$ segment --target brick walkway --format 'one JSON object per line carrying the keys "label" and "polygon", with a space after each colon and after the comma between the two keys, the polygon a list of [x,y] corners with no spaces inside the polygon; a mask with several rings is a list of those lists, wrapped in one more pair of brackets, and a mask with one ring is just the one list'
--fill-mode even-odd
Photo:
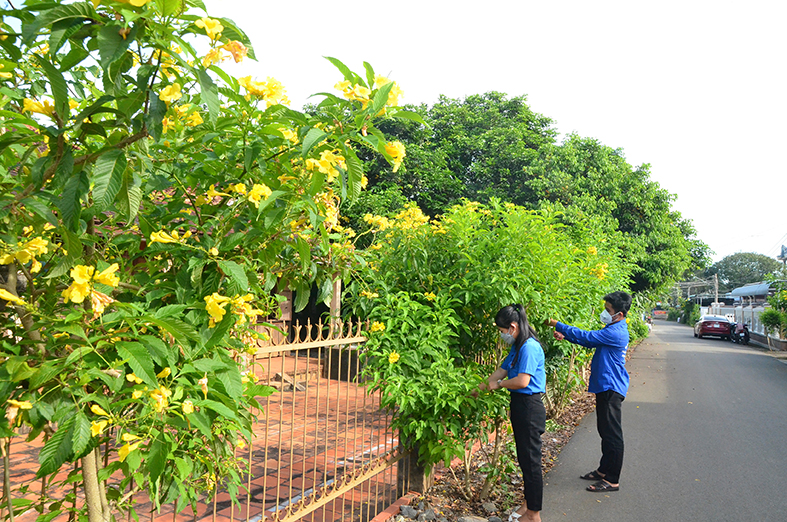
{"label": "brick walkway", "polygon": [[[200,505],[196,517],[189,508],[175,517],[172,504],[162,507],[161,513],[151,513],[152,506],[145,495],[135,496],[137,513],[143,521],[206,521],[215,518],[220,522],[248,520],[255,522],[279,519],[273,516],[276,509],[283,510],[324,485],[329,485],[356,471],[365,463],[394,449],[398,443],[388,428],[389,418],[380,411],[377,398],[366,394],[364,387],[328,378],[322,365],[315,358],[285,356],[264,359],[255,372],[261,380],[277,388],[279,392],[260,400],[263,410],[254,429],[250,494],[239,493],[241,507],[233,506],[227,493],[220,492],[214,503]],[[308,521],[367,520],[396,500],[396,466],[300,520]],[[11,485],[29,486],[27,493],[16,492],[15,498],[38,498],[42,481],[33,481],[38,465],[37,456],[42,444],[41,437],[29,443],[18,437],[12,444]],[[51,497],[62,499],[74,490],[69,488],[48,492]],[[20,522],[33,522],[38,513],[29,512],[15,518]],[[68,470],[58,474],[58,480],[67,478]],[[58,522],[67,520],[67,515],[53,519]],[[287,513],[279,511],[281,519]]]}

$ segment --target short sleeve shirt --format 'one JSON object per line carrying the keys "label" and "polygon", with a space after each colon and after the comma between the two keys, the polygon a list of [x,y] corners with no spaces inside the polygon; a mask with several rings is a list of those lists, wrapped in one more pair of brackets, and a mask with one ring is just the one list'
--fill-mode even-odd
{"label": "short sleeve shirt", "polygon": [[[509,390],[512,393],[519,393],[528,395],[532,395],[536,393],[545,393],[546,389],[545,362],[545,357],[544,352],[540,344],[535,338],[531,337],[519,348],[513,346],[501,366],[504,369],[508,372],[508,378],[511,379],[522,373],[525,373],[531,376],[530,381],[527,387],[521,389]],[[518,351],[520,356],[516,357]]]}

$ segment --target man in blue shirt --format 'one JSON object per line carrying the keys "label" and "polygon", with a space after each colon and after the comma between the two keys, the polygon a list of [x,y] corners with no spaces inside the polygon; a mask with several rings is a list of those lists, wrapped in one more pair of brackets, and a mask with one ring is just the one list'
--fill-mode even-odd
{"label": "man in blue shirt", "polygon": [[572,343],[595,349],[592,360],[588,391],[596,395],[597,428],[602,441],[602,455],[598,469],[583,475],[582,479],[596,481],[586,489],[595,492],[617,491],[619,487],[619,477],[623,461],[624,445],[621,421],[621,406],[629,387],[629,376],[625,366],[625,357],[629,341],[629,334],[625,319],[632,302],[631,296],[627,292],[617,291],[604,296],[605,308],[599,319],[606,324],[601,330],[587,331],[550,319],[549,324],[555,328],[554,337],[559,340],[565,339]]}

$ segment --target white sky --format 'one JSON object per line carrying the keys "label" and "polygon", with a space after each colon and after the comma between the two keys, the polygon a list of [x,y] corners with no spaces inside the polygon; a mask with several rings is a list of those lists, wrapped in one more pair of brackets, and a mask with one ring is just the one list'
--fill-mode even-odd
{"label": "white sky", "polygon": [[622,150],[631,165],[651,163],[651,178],[677,197],[674,207],[695,224],[698,237],[715,250],[714,261],[737,252],[755,252],[774,257],[787,241],[787,164],[783,154],[787,140],[787,73],[785,69],[787,2],[780,0],[719,1],[543,0],[466,2],[422,0],[347,3],[311,0],[267,3],[249,0],[204,0],[211,15],[232,18],[250,37],[258,60],[227,67],[235,75],[271,76],[285,83],[294,108],[300,108],[311,93],[331,91],[342,75],[322,56],[334,56],[363,76],[363,60],[398,82],[406,93],[401,103],[433,104],[440,94],[455,98],[496,90],[512,96],[526,95],[531,109],[553,119],[560,134],[574,132]]}

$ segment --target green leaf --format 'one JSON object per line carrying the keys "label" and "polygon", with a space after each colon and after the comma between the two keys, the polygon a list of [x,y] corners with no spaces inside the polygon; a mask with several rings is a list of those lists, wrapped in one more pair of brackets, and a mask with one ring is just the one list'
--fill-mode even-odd
{"label": "green leaf", "polygon": [[350,69],[339,60],[335,58],[326,56],[325,58],[333,64],[344,76],[345,80],[349,81],[353,83],[365,84],[361,78],[350,70]]}
{"label": "green leaf", "polygon": [[136,26],[132,27],[131,31],[124,39],[120,32],[125,28],[119,24],[110,24],[104,26],[99,30],[97,38],[100,57],[100,64],[102,68],[106,70],[124,55],[135,38],[136,34]]}
{"label": "green leaf", "polygon": [[168,331],[184,349],[190,349],[191,345],[190,341],[200,341],[199,335],[192,325],[173,318],[161,319],[148,315],[145,315],[140,319],[148,321]]}
{"label": "green leaf", "polygon": [[72,450],[75,458],[81,457],[88,447],[92,437],[91,430],[91,423],[85,414],[80,409],[77,413],[72,432]]}
{"label": "green leaf", "polygon": [[415,112],[402,109],[393,111],[392,109],[389,113],[389,116],[394,118],[411,120],[426,126],[428,126],[427,124],[421,115]]}
{"label": "green leaf", "polygon": [[374,115],[378,114],[385,106],[388,100],[389,94],[395,83],[396,82],[391,81],[378,89],[374,97],[370,113]]}
{"label": "green leaf", "polygon": [[60,71],[47,59],[37,54],[33,54],[33,57],[43,70],[49,82],[55,104],[55,109],[59,117],[66,121],[69,111],[69,107],[68,88],[64,78]]}
{"label": "green leaf", "polygon": [[154,484],[166,467],[168,452],[167,444],[157,438],[151,445],[149,454],[146,460],[150,474],[150,482]]}
{"label": "green leaf", "polygon": [[210,419],[204,412],[200,411],[196,411],[193,413],[186,416],[192,424],[206,437],[211,438],[212,436]]}
{"label": "green leaf", "polygon": [[51,26],[57,22],[69,18],[75,18],[97,20],[98,17],[91,2],[84,2],[59,6],[43,12],[34,18],[32,22],[24,25],[22,28],[22,34],[25,44],[29,46],[38,34],[41,28],[47,27]]}
{"label": "green leaf", "polygon": [[79,220],[81,213],[81,199],[87,192],[89,188],[88,178],[84,172],[80,171],[71,175],[66,183],[62,193],[62,197],[57,205],[64,224],[69,230],[76,231],[78,227]]}
{"label": "green leaf", "polygon": [[348,197],[349,201],[354,201],[360,194],[362,190],[362,182],[364,174],[362,163],[354,151],[348,147],[345,152],[345,156],[347,167],[347,171],[348,177],[347,181],[348,187]]}
{"label": "green leaf", "polygon": [[205,348],[209,350],[220,343],[225,337],[227,333],[236,320],[234,314],[230,313],[226,313],[220,322],[215,327],[212,331],[211,337],[209,339],[205,344]]}
{"label": "green leaf", "polygon": [[26,209],[30,210],[45,220],[50,224],[54,226],[58,226],[58,220],[47,205],[31,197],[22,200],[22,203]]}
{"label": "green leaf", "polygon": [[218,264],[223,273],[230,278],[244,291],[248,291],[249,287],[249,282],[246,274],[242,266],[232,261],[219,260]]}
{"label": "green leaf", "polygon": [[159,11],[164,17],[175,15],[180,15],[185,9],[185,3],[181,0],[155,0]]}
{"label": "green leaf", "polygon": [[302,156],[305,157],[314,145],[322,141],[328,134],[320,129],[316,128],[311,128],[306,134],[303,141]]}
{"label": "green leaf", "polygon": [[140,378],[152,388],[158,388],[159,384],[153,370],[153,361],[147,349],[141,343],[121,341],[115,344],[119,354],[128,364],[136,376]]}
{"label": "green leaf", "polygon": [[198,74],[198,79],[200,84],[201,94],[200,96],[202,101],[206,103],[208,107],[210,121],[215,125],[219,114],[221,110],[218,94],[218,88],[206,71],[203,69],[199,69]]}
{"label": "green leaf", "polygon": [[93,193],[94,203],[99,211],[102,211],[110,209],[123,183],[123,178],[127,163],[124,151],[120,149],[114,149],[100,156],[96,162],[93,172],[93,180],[94,184]]}
{"label": "green leaf", "polygon": [[64,243],[65,247],[68,252],[68,258],[75,259],[81,257],[83,250],[83,246],[79,235],[66,228],[63,232]]}
{"label": "green leaf", "polygon": [[142,335],[137,337],[147,348],[154,361],[160,366],[165,366],[167,365],[172,366],[173,362],[169,358],[169,351],[163,341],[158,337],[147,335]]}
{"label": "green leaf", "polygon": [[145,122],[148,132],[155,141],[159,141],[160,138],[163,131],[163,126],[162,122],[168,109],[166,103],[160,99],[158,95],[152,91],[149,91],[149,109],[148,113],[145,117]]}
{"label": "green leaf", "polygon": [[364,61],[363,63],[366,73],[368,87],[371,89],[375,82],[375,73],[372,66],[368,62]]}
{"label": "green leaf", "polygon": [[237,420],[236,413],[229,408],[225,405],[221,403],[211,400],[200,400],[194,403],[197,405],[209,409],[217,413],[226,418],[233,420]]}
{"label": "green leaf", "polygon": [[302,310],[308,305],[310,297],[310,286],[307,284],[299,284],[295,290],[295,300],[294,304],[296,313]]}
{"label": "green leaf", "polygon": [[53,473],[59,470],[63,463],[65,463],[72,454],[72,430],[76,419],[76,415],[69,415],[64,422],[60,424],[58,428],[40,451],[39,454],[39,460],[40,466],[36,474],[36,478],[40,478]]}
{"label": "green leaf", "polygon": [[37,389],[47,383],[58,374],[60,370],[60,366],[53,361],[47,361],[39,367],[36,374],[30,379],[29,386],[32,389]]}
{"label": "green leaf", "polygon": [[243,31],[236,25],[234,21],[227,18],[219,18],[224,28],[221,35],[231,40],[236,40],[242,43],[247,49],[247,54],[249,58],[256,60],[255,53],[251,41],[244,31]]}
{"label": "green leaf", "polygon": [[128,212],[126,219],[126,223],[133,223],[139,211],[142,202],[143,196],[141,185],[141,180],[139,176],[134,173],[131,177],[131,182],[127,186]]}
{"label": "green leaf", "polygon": [[236,365],[236,367],[217,372],[215,373],[216,377],[222,384],[226,392],[234,401],[239,402],[241,401],[243,394],[243,386],[240,373]]}

